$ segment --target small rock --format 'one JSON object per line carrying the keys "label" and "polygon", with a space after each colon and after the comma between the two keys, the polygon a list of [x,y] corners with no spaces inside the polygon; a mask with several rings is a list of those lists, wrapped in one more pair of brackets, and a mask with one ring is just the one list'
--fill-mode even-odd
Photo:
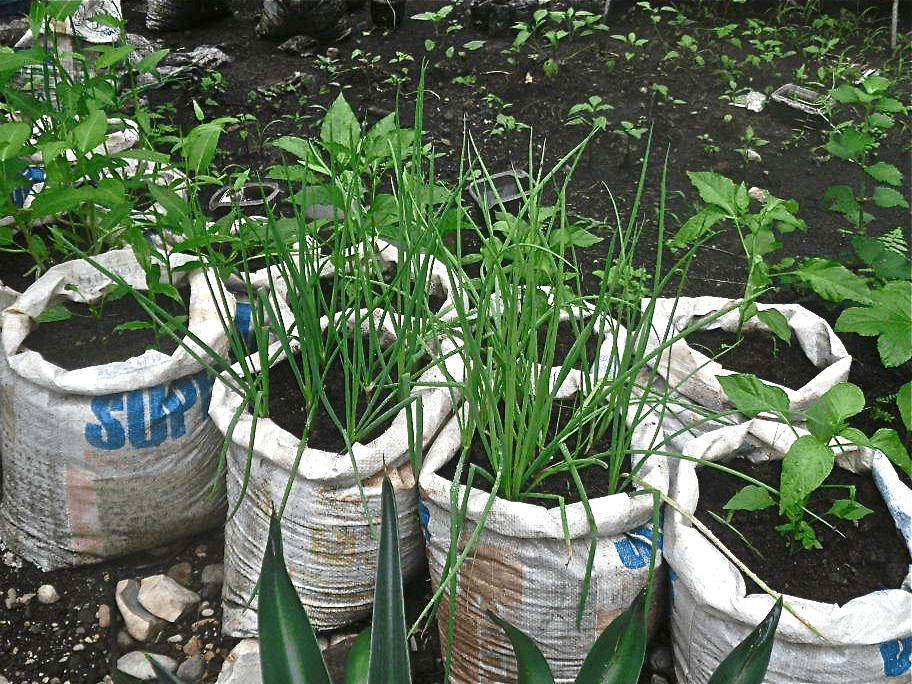
{"label": "small rock", "polygon": [[182,649],[184,653],[189,657],[195,656],[201,653],[202,647],[198,636],[194,635],[184,645]]}
{"label": "small rock", "polygon": [[211,564],[204,567],[201,574],[201,594],[204,599],[211,600],[217,598],[221,592],[224,579],[224,566],[221,564]]}
{"label": "small rock", "polygon": [[221,671],[217,680],[217,684],[262,684],[262,677],[259,658],[259,645],[257,639],[245,639],[238,643],[225,659]]}
{"label": "small rock", "polygon": [[125,650],[133,646],[134,640],[129,633],[125,630],[119,630],[117,634],[116,639],[117,644],[120,649]]}
{"label": "small rock", "polygon": [[748,194],[750,198],[761,203],[765,203],[767,196],[767,191],[755,186],[753,186],[748,190]]}
{"label": "small rock", "polygon": [[155,673],[150,663],[148,662],[147,655],[157,661],[159,665],[171,672],[175,671],[178,664],[173,658],[158,654],[148,654],[142,651],[132,651],[119,658],[116,663],[116,669],[145,681],[154,681],[156,677]]}
{"label": "small rock", "polygon": [[12,609],[16,605],[18,605],[18,596],[15,588],[9,588],[5,599],[5,603],[7,610]]}
{"label": "small rock", "polygon": [[767,100],[766,95],[757,91],[751,91],[745,94],[737,96],[731,101],[734,106],[745,108],[754,112],[761,112],[763,109]]}
{"label": "small rock", "polygon": [[303,35],[298,35],[290,38],[278,46],[278,50],[288,53],[302,56],[306,56],[315,54],[318,47],[318,43],[314,38]]}
{"label": "small rock", "polygon": [[752,149],[748,149],[746,153],[746,157],[747,161],[752,162],[758,162],[756,163],[762,162],[762,158],[760,154],[756,151]]}
{"label": "small rock", "polygon": [[192,576],[192,565],[188,562],[184,561],[173,566],[167,571],[167,575],[183,586],[187,588],[190,584]]}
{"label": "small rock", "polygon": [[99,626],[104,629],[110,626],[111,622],[111,608],[106,604],[100,604],[96,612],[95,617],[97,618]]}
{"label": "small rock", "polygon": [[181,680],[192,684],[200,680],[205,673],[206,667],[205,662],[201,656],[196,655],[183,662],[178,666],[176,674]]}
{"label": "small rock", "polygon": [[670,684],[670,681],[664,676],[660,674],[653,674],[649,680],[649,684]]}
{"label": "small rock", "polygon": [[151,641],[158,635],[165,625],[165,621],[151,613],[139,602],[138,597],[140,589],[140,583],[132,579],[118,581],[116,588],[115,597],[117,605],[124,619],[129,635],[139,641]]}
{"label": "small rock", "polygon": [[173,623],[197,608],[201,600],[199,595],[183,587],[171,578],[165,575],[155,575],[145,578],[141,581],[137,599],[140,604],[152,614]]}

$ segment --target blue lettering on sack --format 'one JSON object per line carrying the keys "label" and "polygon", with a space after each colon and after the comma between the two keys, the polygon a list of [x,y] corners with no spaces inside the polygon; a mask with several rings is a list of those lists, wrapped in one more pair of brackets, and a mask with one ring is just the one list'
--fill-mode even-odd
{"label": "blue lettering on sack", "polygon": [[912,667],[912,637],[906,637],[904,638],[882,643],[879,646],[880,652],[884,665],[884,675],[892,677],[899,676],[909,672]]}
{"label": "blue lettering on sack", "polygon": [[[202,371],[189,378],[181,378],[169,386],[159,385],[151,388],[94,398],[91,403],[91,409],[98,422],[87,424],[84,433],[87,442],[94,447],[106,450],[116,450],[125,446],[127,439],[134,448],[147,448],[160,445],[169,437],[176,439],[186,434],[185,414],[192,407],[198,404],[203,415],[207,413],[214,381],[207,371]],[[126,430],[122,423],[125,412]],[[121,414],[120,419],[113,414]]]}
{"label": "blue lettering on sack", "polygon": [[256,339],[252,324],[252,309],[249,301],[238,301],[234,321],[235,327],[245,347],[249,351],[256,351]]}
{"label": "blue lettering on sack", "polygon": [[[629,569],[639,569],[648,565],[650,560],[652,547],[652,524],[646,524],[624,534],[624,539],[614,542],[617,553],[623,565]],[[660,521],[658,537],[658,548],[661,549],[663,541]]]}
{"label": "blue lettering on sack", "polygon": [[429,511],[424,502],[423,497],[419,496],[418,505],[418,513],[421,527],[426,540],[430,539],[429,529],[428,528],[430,517]]}

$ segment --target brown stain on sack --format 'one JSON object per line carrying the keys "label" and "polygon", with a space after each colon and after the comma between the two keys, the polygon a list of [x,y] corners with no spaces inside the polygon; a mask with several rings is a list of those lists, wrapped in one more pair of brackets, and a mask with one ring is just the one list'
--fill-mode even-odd
{"label": "brown stain on sack", "polygon": [[[90,556],[100,556],[103,549],[103,541],[99,534],[99,514],[95,478],[90,471],[67,466],[65,490],[69,523],[73,549],[78,554]],[[89,462],[92,455],[87,451],[84,461]]]}
{"label": "brown stain on sack", "polygon": [[[505,633],[485,616],[486,609],[512,622],[511,612],[521,610],[523,594],[522,569],[504,554],[504,547],[479,542],[475,547],[473,555],[467,558],[459,572],[453,641],[452,675],[455,681],[476,682],[494,679],[508,684],[517,680],[516,661]],[[445,591],[438,614],[438,624],[444,649],[447,641],[449,602]],[[464,529],[460,546],[464,546],[468,535]],[[457,657],[460,653],[469,655],[463,658]]]}

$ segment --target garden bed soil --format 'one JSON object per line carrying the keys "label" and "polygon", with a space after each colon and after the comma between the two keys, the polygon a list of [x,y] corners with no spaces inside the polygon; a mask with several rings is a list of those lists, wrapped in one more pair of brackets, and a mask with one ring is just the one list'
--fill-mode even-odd
{"label": "garden bed soil", "polygon": [[[747,483],[739,478],[710,467],[699,468],[698,475],[700,496],[696,515],[750,570],[775,591],[806,599],[842,605],[851,600],[875,591],[900,588],[908,570],[909,552],[887,509],[870,473],[856,474],[835,466],[825,485],[850,485],[856,488],[855,500],[874,512],[855,522],[825,516],[835,529],[807,518],[815,530],[823,549],[805,550],[776,531],[775,527],[785,522],[775,506],[759,511],[735,511],[731,522],[734,528],[751,543],[753,550],[729,527],[718,522],[709,512],[725,518],[724,504]],[[777,461],[753,464],[743,459],[737,459],[725,465],[778,489],[781,463]],[[848,489],[840,488],[820,488],[811,495],[808,508],[822,517],[836,500],[848,498]],[[762,591],[749,578],[745,578],[749,594]]]}
{"label": "garden bed soil", "polygon": [[[732,106],[731,96],[748,88],[767,93],[795,78],[797,68],[838,65],[880,68],[892,79],[887,41],[890,2],[826,2],[827,14],[838,22],[815,29],[824,42],[828,31],[836,35],[836,47],[813,54],[792,42],[809,35],[808,22],[825,17],[818,5],[807,18],[792,3],[668,3],[682,6],[681,23],[670,13],[653,23],[650,13],[629,0],[613,0],[607,31],[550,45],[541,36],[507,56],[514,35],[507,26],[492,36],[459,5],[443,25],[409,18],[415,13],[440,9],[440,2],[413,0],[400,27],[390,32],[373,27],[365,4],[347,17],[353,31],[341,43],[316,45],[309,55],[280,51],[275,43],[257,37],[254,30],[261,3],[229,0],[232,15],[181,31],[157,35],[145,29],[145,0],[122,0],[128,29],[173,50],[189,50],[202,45],[217,46],[233,60],[174,86],[149,93],[149,100],[179,132],[196,125],[193,102],[199,103],[207,117],[240,116],[222,135],[216,161],[222,168],[251,168],[253,178],[283,158],[267,141],[283,135],[312,136],[329,104],[342,91],[357,115],[371,123],[400,104],[403,125],[412,125],[419,64],[426,59],[424,139],[444,155],[434,162],[437,175],[452,182],[457,176],[464,132],[472,136],[491,172],[520,168],[550,166],[583,138],[589,127],[566,124],[569,107],[596,95],[613,109],[598,111],[608,122],[580,157],[567,197],[570,211],[614,223],[615,203],[622,218],[633,204],[644,142],[616,132],[624,121],[652,130],[652,152],[640,219],[649,226],[636,248],[636,262],[650,267],[658,246],[655,217],[662,161],[667,155],[668,231],[693,214],[697,198],[684,172],[709,169],[798,202],[809,231],[784,234],[777,255],[849,258],[851,247],[843,217],[827,209],[821,197],[831,185],[858,184],[859,169],[824,155],[825,128],[780,116],[770,107],[759,113]],[[197,636],[207,663],[201,682],[213,683],[223,660],[237,641],[220,634],[220,602],[214,594],[198,613],[169,627],[153,645],[127,640],[113,597],[117,580],[162,572],[184,560],[191,564],[190,586],[199,590],[202,567],[221,560],[223,533],[215,529],[179,545],[96,566],[45,573],[7,553],[1,554],[0,587],[8,605],[0,605],[0,673],[16,684],[58,680],[94,684],[111,672],[119,656],[141,647],[186,661],[190,639]],[[725,230],[700,251],[683,282],[683,294],[734,297],[743,293],[746,270],[740,238],[734,230]],[[911,373],[910,364],[883,370],[872,339],[846,334],[843,339],[855,359],[850,377],[871,397],[888,398]],[[752,19],[769,20],[775,13],[791,29],[776,36],[781,46],[743,41],[723,47],[734,67],[725,69],[715,52],[702,48],[712,31],[730,23],[746,32]],[[437,684],[442,680],[432,626],[418,642],[416,684]],[[833,324],[838,310],[801,290],[781,287],[775,300],[800,302]],[[907,145],[881,145],[877,159],[896,165],[903,172],[907,197],[912,164]],[[598,245],[579,251],[581,271],[594,292],[605,249]],[[878,210],[869,231],[878,235],[909,223],[907,209]],[[887,399],[867,414],[873,427],[901,427]],[[831,572],[845,579],[860,556],[845,553],[839,540],[824,545],[840,552]],[[747,126],[768,142],[751,162],[740,150]],[[43,584],[54,585],[62,599],[51,604],[15,599],[35,592]],[[16,287],[10,255],[0,252],[0,280],[24,291],[28,279]],[[865,10],[863,18],[845,28],[838,23],[841,11]],[[0,31],[5,45],[15,43],[23,29]],[[820,557],[811,552],[810,579],[819,580]],[[901,64],[908,64],[909,43],[900,35]],[[901,31],[909,31],[909,3],[903,3]],[[426,582],[409,592],[413,600],[426,598]],[[685,35],[697,40],[694,52],[680,42]],[[545,62],[558,68],[553,78],[545,74]],[[893,529],[892,523],[877,523],[878,533]],[[479,240],[471,239],[464,248],[477,252]],[[849,593],[860,594],[852,575]],[[898,586],[892,577],[877,583]],[[457,19],[462,28],[447,30]]]}

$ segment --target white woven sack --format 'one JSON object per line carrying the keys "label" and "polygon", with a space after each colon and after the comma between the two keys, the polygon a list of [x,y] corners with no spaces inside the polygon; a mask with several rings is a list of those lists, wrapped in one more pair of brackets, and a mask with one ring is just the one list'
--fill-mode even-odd
{"label": "white woven sack", "polygon": [[[651,552],[653,497],[618,494],[590,499],[598,536],[588,597],[579,629],[575,622],[592,534],[582,502],[565,507],[571,542],[569,551],[564,538],[560,510],[495,497],[477,543],[459,571],[450,682],[457,684],[490,684],[517,681],[516,665],[506,634],[487,619],[484,610],[489,610],[523,630],[538,644],[558,684],[572,683],[589,648],[604,628],[629,605],[647,582]],[[460,419],[456,415],[445,425],[426,455],[419,480],[419,511],[424,531],[432,583],[439,586],[451,539],[451,482],[438,474],[440,468],[459,453],[461,442]],[[664,456],[651,454],[638,475],[657,491],[668,492],[670,465]],[[490,494],[474,488],[469,493],[465,522],[458,537],[461,550],[481,518]],[[645,420],[635,428],[632,448],[649,451],[663,439],[658,424]],[[447,643],[448,598],[445,593],[437,615],[443,649]],[[459,486],[457,498],[461,505],[466,488]],[[659,555],[656,567],[662,569]]]}
{"label": "white woven sack", "polygon": [[[409,454],[409,430],[405,408],[383,434],[366,444],[355,443],[352,447],[357,473],[349,453],[334,453],[304,446],[296,472],[293,467],[301,446],[299,438],[265,418],[257,420],[243,408],[243,399],[220,376],[214,387],[210,414],[220,430],[230,438],[227,454],[227,484],[229,504],[238,508],[226,524],[223,596],[223,633],[238,637],[257,635],[256,600],[248,605],[258,580],[267,537],[270,512],[280,506],[288,481],[294,472],[292,489],[281,520],[284,556],[292,580],[315,630],[334,630],[366,617],[371,613],[377,566],[378,540],[374,538],[362,503],[361,490],[374,525],[379,521],[382,473],[389,469],[396,496],[399,516],[401,569],[406,582],[420,569],[423,550],[417,515],[417,490]],[[416,391],[421,402],[423,421],[421,428],[423,446],[429,443],[452,412],[452,397],[448,388],[431,386],[445,382],[444,374],[433,368],[420,377]],[[244,491],[243,484],[251,440],[252,450],[249,479]],[[273,359],[281,348],[281,343],[274,343],[267,354]],[[449,372],[459,375],[453,355],[448,360]],[[257,368],[259,356],[255,354],[248,359]]]}
{"label": "white woven sack", "polygon": [[[0,533],[10,549],[44,569],[91,563],[153,547],[216,525],[224,518],[224,487],[214,487],[221,439],[206,411],[213,380],[192,354],[205,356],[205,351],[189,338],[184,340],[194,353],[181,346],[169,356],[153,349],[125,361],[67,371],[22,346],[38,314],[67,299],[92,303],[101,297],[112,281],[81,259],[52,267],[2,313],[2,352],[0,356],[0,448],[3,460],[4,489],[0,510]],[[189,328],[204,344],[223,357],[228,352],[225,334],[205,271],[174,272],[177,285],[189,278],[191,295]],[[95,260],[137,289],[146,289],[145,274],[129,249],[110,251]],[[190,258],[175,254],[172,268],[185,263]]]}
{"label": "white woven sack", "polygon": [[[821,634],[816,636],[792,615],[783,610],[765,682],[780,684],[896,684],[910,681],[912,646],[912,564],[901,588],[887,588],[854,599],[841,606],[786,596],[786,601]],[[704,684],[720,661],[769,611],[774,600],[766,594],[747,594],[744,579],[734,565],[678,512],[670,510],[666,518],[664,555],[671,571],[671,627],[678,684]],[[748,455],[765,461],[771,453],[780,459],[797,436],[788,428],[772,421],[755,420],[707,433],[689,442],[684,454],[709,461],[725,460],[746,442],[759,442],[766,446]],[[871,472],[907,546],[912,554],[912,491],[900,481],[891,463],[880,451],[849,447],[837,460],[839,465],[855,472]],[[699,497],[695,463],[681,460],[670,494],[690,514],[696,509]]]}
{"label": "white woven sack", "polygon": [[[674,390],[665,428],[669,435],[679,435],[670,440],[679,450],[692,437],[723,426],[727,422],[743,422],[744,417],[733,413],[734,406],[723,390],[717,376],[735,373],[690,346],[685,337],[669,346],[650,364],[663,382]],[[800,412],[834,385],[847,380],[852,358],[831,327],[825,320],[798,304],[758,304],[757,310],[776,310],[784,315],[793,333],[793,342],[798,344],[810,362],[820,370],[816,376],[800,388],[781,387],[789,398],[791,410]],[[705,317],[729,311],[702,327],[707,330],[719,329],[733,333],[738,331],[740,300],[706,296],[693,298],[663,298],[656,300],[651,332],[646,350],[647,354],[654,352],[662,344]],[[743,323],[742,331],[746,334],[770,329],[755,315]],[[707,422],[703,418],[707,412],[729,411],[730,415],[724,420]],[[687,433],[681,431],[688,426],[693,426]],[[643,300],[644,310],[649,303]]]}

